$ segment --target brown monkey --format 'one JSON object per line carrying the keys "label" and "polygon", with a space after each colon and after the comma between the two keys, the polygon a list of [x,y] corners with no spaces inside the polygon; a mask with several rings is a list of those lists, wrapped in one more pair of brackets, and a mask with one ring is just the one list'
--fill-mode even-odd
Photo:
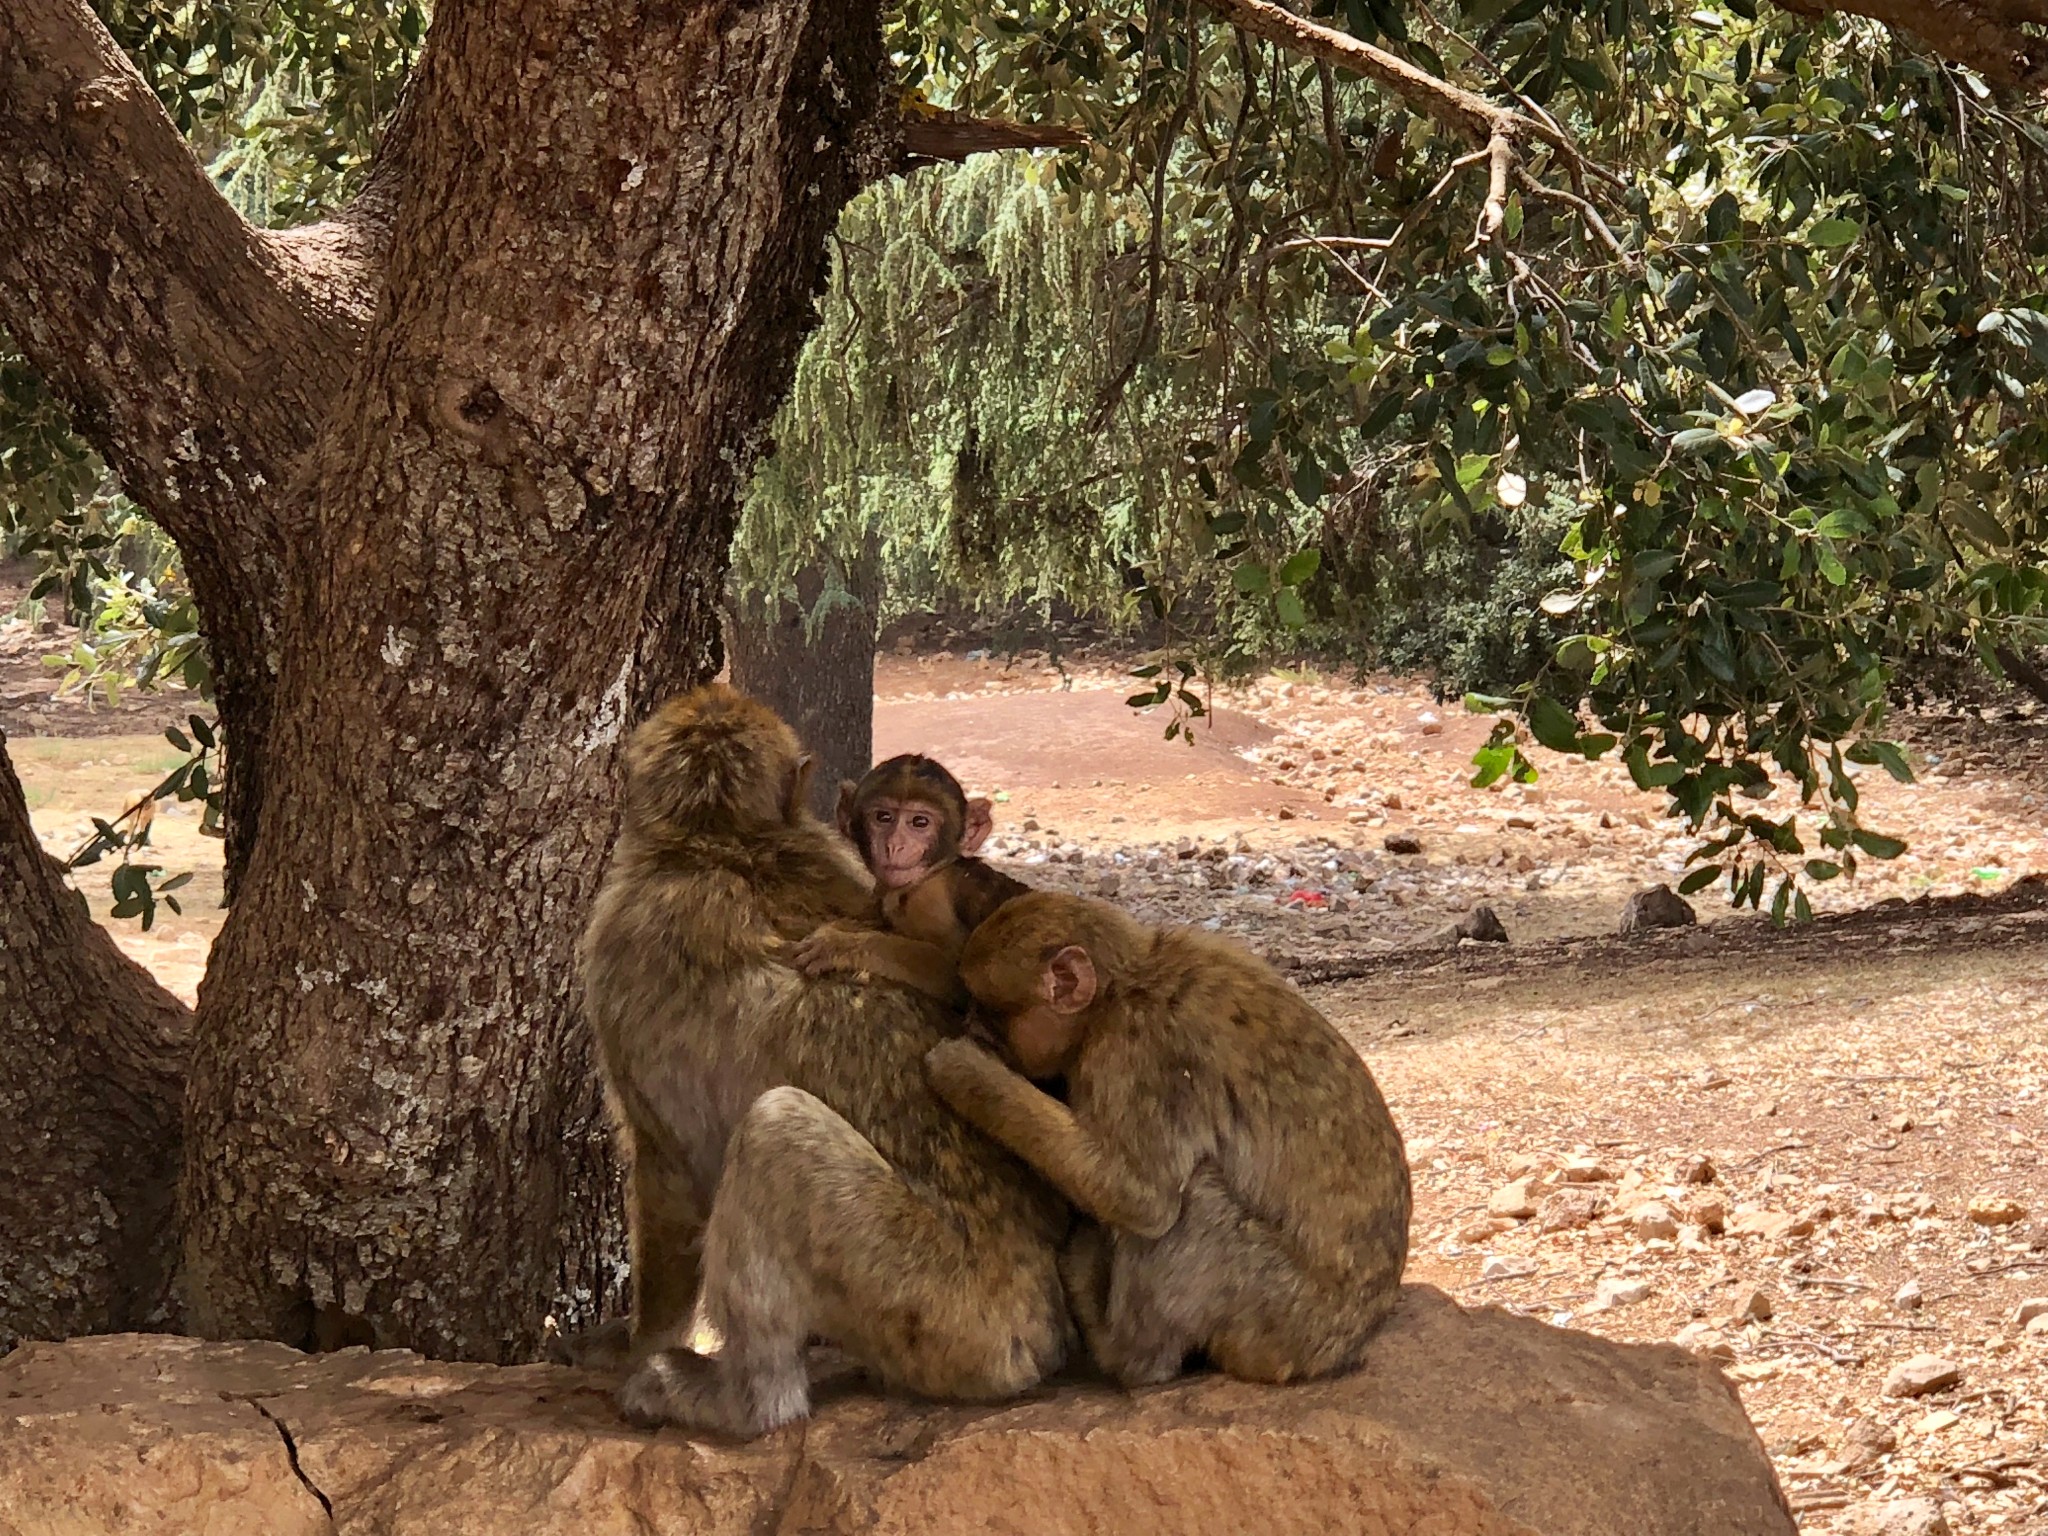
{"label": "brown monkey", "polygon": [[823,927],[796,947],[792,959],[807,974],[820,975],[835,971],[900,982],[948,1004],[963,1006],[969,1001],[959,977],[959,956],[969,934],[1004,902],[1031,889],[977,857],[963,856],[940,865],[915,883],[880,893],[875,920],[881,925],[834,923]]}
{"label": "brown monkey", "polygon": [[882,892],[912,884],[949,859],[976,852],[992,830],[992,804],[986,797],[968,798],[955,776],[933,759],[919,754],[900,754],[872,767],[857,785],[842,784],[837,816],[840,831],[854,843]]}
{"label": "brown monkey", "polygon": [[[1394,1302],[1406,1254],[1412,1192],[1400,1138],[1368,1069],[1332,1026],[1270,968],[1234,944],[1190,929],[1152,929],[1100,901],[1037,891],[1006,902],[968,938],[960,975],[1024,1076],[967,1040],[945,1041],[926,1057],[935,1088],[962,1114],[1041,1171],[1099,1226],[1083,1225],[1061,1260],[1072,1307],[1097,1364],[1128,1387],[1170,1379],[1198,1349],[1228,1374],[1269,1383],[1325,1374],[1354,1364]],[[1026,1080],[1064,1075],[1068,1099],[1060,1104]]]}
{"label": "brown monkey", "polygon": [[[1022,1164],[951,1115],[926,1086],[920,1059],[960,1021],[937,1003],[901,988],[804,977],[779,961],[782,940],[824,919],[869,909],[868,880],[842,841],[803,810],[801,753],[789,728],[763,705],[718,684],[669,700],[631,738],[621,836],[583,944],[586,997],[611,1096],[632,1160],[636,1370],[620,1394],[633,1416],[752,1436],[807,1413],[806,1339],[825,1336],[888,1385],[938,1398],[997,1399],[1028,1388],[1060,1363],[1072,1337],[1055,1258],[1070,1217],[1059,1198]],[[706,1320],[724,1341],[715,1359],[680,1349],[699,1290]]]}

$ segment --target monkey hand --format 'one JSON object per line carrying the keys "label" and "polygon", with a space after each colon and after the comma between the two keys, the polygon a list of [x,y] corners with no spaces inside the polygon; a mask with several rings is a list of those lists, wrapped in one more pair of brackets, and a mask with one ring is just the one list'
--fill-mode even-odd
{"label": "monkey hand", "polygon": [[927,1081],[936,1093],[956,1110],[971,1119],[979,1119],[975,1111],[1000,1100],[1018,1080],[1014,1072],[986,1048],[965,1038],[948,1038],[933,1046],[924,1057]]}
{"label": "monkey hand", "polygon": [[860,972],[869,969],[863,930],[828,925],[820,928],[792,947],[788,955],[789,962],[806,975],[816,976],[834,972]]}

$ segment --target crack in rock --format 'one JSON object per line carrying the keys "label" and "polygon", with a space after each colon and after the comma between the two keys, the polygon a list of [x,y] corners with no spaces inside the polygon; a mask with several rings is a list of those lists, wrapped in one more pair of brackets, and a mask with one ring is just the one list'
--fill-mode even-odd
{"label": "crack in rock", "polygon": [[308,1490],[321,1506],[331,1528],[336,1524],[332,1502],[307,1474],[301,1464],[295,1440],[287,1424],[269,1410],[255,1395],[243,1399],[275,1427],[280,1435],[290,1469],[299,1482]]}

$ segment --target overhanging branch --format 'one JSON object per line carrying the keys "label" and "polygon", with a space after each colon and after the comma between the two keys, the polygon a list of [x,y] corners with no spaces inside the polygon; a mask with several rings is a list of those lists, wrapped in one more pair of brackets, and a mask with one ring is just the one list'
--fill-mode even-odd
{"label": "overhanging branch", "polygon": [[975,153],[1016,148],[1068,148],[1088,143],[1085,133],[1062,125],[1016,123],[927,108],[912,108],[903,114],[902,143],[905,169],[938,162],[960,161]]}
{"label": "overhanging branch", "polygon": [[2048,38],[2022,30],[2021,22],[2048,25],[2048,7],[2039,0],[1876,0],[1776,0],[1780,7],[1804,16],[1819,17],[1832,12],[1868,17],[1916,37],[1942,58],[1972,68],[1993,84],[2048,96]]}

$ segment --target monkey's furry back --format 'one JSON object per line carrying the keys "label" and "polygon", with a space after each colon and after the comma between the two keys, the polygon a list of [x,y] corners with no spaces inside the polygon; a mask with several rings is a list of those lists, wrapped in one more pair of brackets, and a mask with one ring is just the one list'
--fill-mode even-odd
{"label": "monkey's furry back", "polygon": [[1049,1250],[1067,1224],[1064,1207],[1035,1174],[960,1121],[931,1094],[922,1069],[923,1052],[961,1027],[945,1007],[896,985],[802,976],[781,961],[783,945],[831,919],[864,915],[873,908],[870,878],[841,838],[785,799],[785,777],[801,757],[795,735],[767,706],[715,683],[669,701],[636,731],[627,748],[627,811],[582,947],[587,1010],[601,1050],[607,1083],[637,1159],[655,1145],[690,1167],[706,1198],[718,1179],[726,1137],[758,1092],[785,1083],[811,1092],[851,1122],[905,1177],[965,1212],[990,1243],[1018,1246],[1018,1270],[1058,1289]]}

